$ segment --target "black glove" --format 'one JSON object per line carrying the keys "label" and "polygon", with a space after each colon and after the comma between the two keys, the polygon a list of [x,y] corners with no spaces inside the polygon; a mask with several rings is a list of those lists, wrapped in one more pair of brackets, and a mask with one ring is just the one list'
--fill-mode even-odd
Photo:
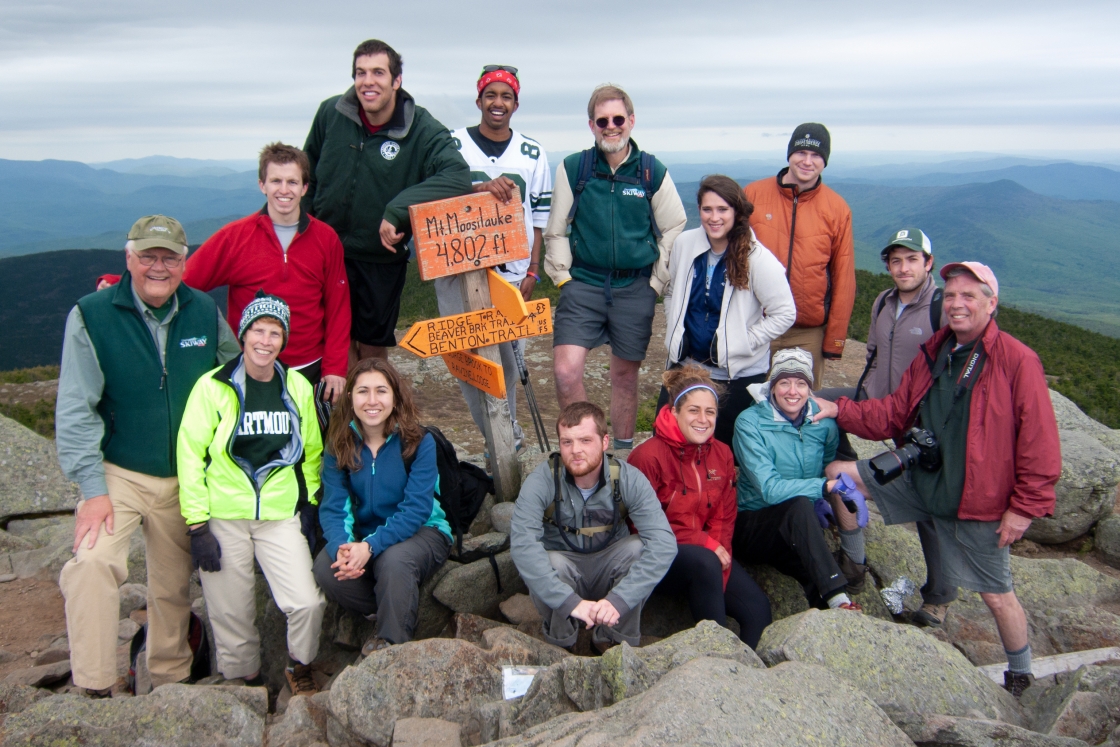
{"label": "black glove", "polygon": [[194,569],[209,572],[217,572],[221,570],[221,548],[215,536],[211,534],[207,522],[189,530],[192,564]]}
{"label": "black glove", "polygon": [[307,501],[299,505],[297,508],[300,520],[301,532],[307,540],[310,552],[314,553],[315,545],[317,540],[318,518],[318,506]]}

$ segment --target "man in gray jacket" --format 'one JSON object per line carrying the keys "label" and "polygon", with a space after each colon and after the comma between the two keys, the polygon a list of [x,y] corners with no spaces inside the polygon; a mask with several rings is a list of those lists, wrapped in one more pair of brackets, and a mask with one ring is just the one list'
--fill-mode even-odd
{"label": "man in gray jacket", "polygon": [[[600,407],[588,402],[574,402],[563,409],[557,423],[560,451],[538,467],[524,482],[515,507],[511,528],[511,552],[515,565],[543,619],[542,628],[546,641],[567,648],[575,645],[580,621],[593,630],[592,643],[601,652],[622,641],[638,646],[642,606],[675,559],[677,542],[651,485],[638,469],[603,457],[610,443],[605,416]],[[631,521],[639,534],[631,535],[626,519]]]}
{"label": "man in gray jacket", "polygon": [[[898,387],[903,374],[920,351],[920,347],[942,326],[941,291],[934,282],[932,244],[928,236],[919,228],[904,228],[895,232],[881,253],[881,257],[895,284],[894,288],[883,291],[874,301],[867,343],[867,366],[855,389],[825,389],[817,396],[834,401],[843,395],[853,399],[878,399],[888,396]],[[912,621],[923,626],[939,627],[944,621],[949,604],[956,599],[957,590],[942,580],[940,556],[934,521],[929,520],[916,523],[927,566],[927,582],[922,588],[923,606],[912,615]],[[848,442],[843,435],[841,451]]]}

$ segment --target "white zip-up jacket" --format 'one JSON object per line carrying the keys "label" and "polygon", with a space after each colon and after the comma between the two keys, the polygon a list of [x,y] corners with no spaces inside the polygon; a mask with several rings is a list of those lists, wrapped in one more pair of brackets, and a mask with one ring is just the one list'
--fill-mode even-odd
{"label": "white zip-up jacket", "polygon": [[[732,380],[769,371],[769,343],[787,331],[796,320],[796,306],[783,267],[770,251],[757,241],[752,230],[749,258],[749,281],[747,290],[736,289],[728,282],[725,287],[722,303],[720,321],[715,337],[715,355],[712,359]],[[666,325],[667,368],[680,362],[684,335],[684,324],[693,280],[695,259],[711,248],[703,227],[682,232],[675,242],[669,259],[670,281],[664,293]]]}

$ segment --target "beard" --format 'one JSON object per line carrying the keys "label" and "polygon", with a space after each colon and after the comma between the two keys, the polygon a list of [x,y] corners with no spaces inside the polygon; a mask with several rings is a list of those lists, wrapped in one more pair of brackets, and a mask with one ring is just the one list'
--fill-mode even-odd
{"label": "beard", "polygon": [[564,466],[568,473],[574,477],[581,477],[592,473],[600,469],[603,461],[603,452],[600,451],[596,454],[586,454],[586,464],[577,470],[572,467],[567,461],[562,459]]}
{"label": "beard", "polygon": [[597,144],[600,150],[605,153],[617,153],[625,150],[629,145],[629,140],[624,138],[612,143],[606,142],[601,138],[599,138]]}

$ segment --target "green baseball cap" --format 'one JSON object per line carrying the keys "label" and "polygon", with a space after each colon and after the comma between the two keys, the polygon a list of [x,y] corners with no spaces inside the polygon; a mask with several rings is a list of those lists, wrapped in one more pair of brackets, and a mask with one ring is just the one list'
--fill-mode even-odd
{"label": "green baseball cap", "polygon": [[156,248],[166,248],[184,256],[188,252],[187,241],[184,230],[178,220],[162,215],[150,215],[141,218],[134,223],[127,235],[128,240],[134,242],[134,251],[140,251]]}
{"label": "green baseball cap", "polygon": [[900,247],[915,251],[920,251],[928,257],[932,257],[932,243],[927,235],[918,228],[905,228],[896,231],[887,245],[881,252],[882,261],[887,261],[890,251],[894,247]]}

